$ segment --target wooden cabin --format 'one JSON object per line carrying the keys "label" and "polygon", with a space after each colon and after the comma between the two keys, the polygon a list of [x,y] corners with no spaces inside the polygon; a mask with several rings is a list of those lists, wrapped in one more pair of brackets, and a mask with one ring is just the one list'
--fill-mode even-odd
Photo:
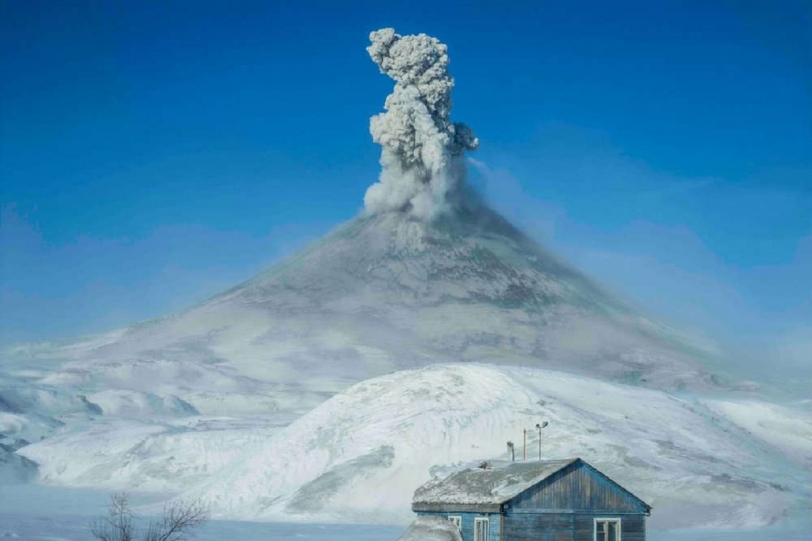
{"label": "wooden cabin", "polygon": [[580,458],[560,460],[505,462],[485,462],[480,467],[461,470],[443,479],[430,481],[416,490],[411,509],[420,516],[441,516],[456,524],[460,530],[462,541],[645,541],[646,533],[645,521],[652,507]]}

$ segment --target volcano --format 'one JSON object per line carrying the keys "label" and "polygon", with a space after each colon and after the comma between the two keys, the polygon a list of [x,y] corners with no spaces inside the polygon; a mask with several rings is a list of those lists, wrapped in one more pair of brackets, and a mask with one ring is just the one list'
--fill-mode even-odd
{"label": "volcano", "polygon": [[[59,348],[50,354],[72,360],[52,382],[172,394],[203,412],[217,408],[220,401],[240,402],[248,410],[302,413],[350,384],[386,373],[440,363],[475,362],[548,368],[668,390],[714,388],[720,383],[702,367],[709,354],[692,341],[632,309],[559,260],[488,207],[466,184],[465,152],[475,150],[480,144],[471,127],[450,119],[454,79],[449,75],[447,45],[425,34],[401,36],[389,28],[370,33],[369,57],[396,83],[385,103],[385,112],[370,118],[370,133],[381,148],[380,180],[366,191],[364,212],[312,246],[247,282],[178,315],[139,324],[92,343]],[[182,388],[160,386],[177,378],[185,380]],[[246,389],[253,400],[239,398]]]}
{"label": "volcano", "polygon": [[[360,217],[337,229],[320,243],[183,316],[191,319],[222,310],[235,315],[249,311],[272,319],[267,329],[252,342],[300,380],[314,373],[356,380],[391,371],[443,362],[479,361],[498,364],[542,366],[665,388],[698,387],[714,384],[696,362],[702,353],[672,332],[640,315],[538,245],[493,211],[483,206],[475,213],[458,213],[429,224],[400,214]],[[275,352],[280,344],[292,345]]]}
{"label": "volcano", "polygon": [[[123,387],[137,391],[161,389],[162,382],[185,376],[184,388],[165,389],[202,411],[211,410],[207,400],[248,390],[261,411],[307,408],[353,383],[395,371],[441,363],[474,362],[561,370],[605,379],[668,390],[718,388],[719,382],[701,364],[710,354],[668,328],[645,317],[554,256],[493,211],[483,206],[476,212],[457,213],[428,223],[399,213],[357,217],[299,253],[246,282],[180,314],[131,326],[97,342],[59,347],[38,356],[70,360],[58,375],[51,374],[49,380],[95,387]],[[230,379],[230,388],[223,389],[222,378],[211,379],[212,372]]]}

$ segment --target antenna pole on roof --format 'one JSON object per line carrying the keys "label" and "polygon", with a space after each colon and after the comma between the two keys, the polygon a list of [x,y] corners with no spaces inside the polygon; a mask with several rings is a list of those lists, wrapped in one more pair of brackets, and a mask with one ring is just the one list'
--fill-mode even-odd
{"label": "antenna pole on roof", "polygon": [[524,429],[523,454],[523,460],[527,460],[527,429]]}
{"label": "antenna pole on roof", "polygon": [[547,426],[548,426],[549,422],[545,421],[540,424],[536,424],[535,426],[539,433],[538,438],[538,445],[539,449],[538,454],[539,458],[537,459],[541,460],[541,430]]}

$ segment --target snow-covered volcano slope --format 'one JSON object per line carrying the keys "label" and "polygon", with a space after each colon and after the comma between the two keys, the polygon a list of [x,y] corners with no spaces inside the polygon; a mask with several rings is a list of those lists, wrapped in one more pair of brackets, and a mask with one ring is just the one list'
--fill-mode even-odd
{"label": "snow-covered volcano slope", "polygon": [[[812,420],[807,410],[748,402],[683,399],[672,394],[553,371],[477,364],[455,364],[399,372],[362,382],[340,393],[286,427],[255,429],[172,425],[160,428],[121,424],[52,438],[19,450],[22,455],[40,464],[42,481],[60,484],[155,490],[176,488],[187,496],[201,495],[211,503],[216,516],[229,518],[385,522],[409,520],[411,497],[416,486],[456,465],[488,458],[506,458],[506,441],[514,441],[521,458],[522,430],[544,419],[551,423],[542,433],[542,451],[544,458],[582,456],[655,507],[651,523],[656,527],[719,525],[740,527],[766,524],[809,503],[809,472],[812,465]],[[737,413],[760,406],[770,407],[771,423],[793,427],[795,438],[768,440],[739,424]],[[528,458],[537,457],[538,443],[534,429],[528,432]]]}
{"label": "snow-covered volcano slope", "polygon": [[485,206],[475,213],[462,211],[429,224],[398,213],[357,217],[302,252],[249,281],[181,314],[139,324],[89,341],[15,348],[4,356],[25,362],[24,381],[43,390],[78,388],[88,392],[135,391],[183,401],[203,414],[289,412],[301,414],[352,383],[394,371],[444,362],[475,361],[552,368],[663,389],[712,388],[718,384],[702,365],[708,354],[684,338],[642,316],[557,259]]}

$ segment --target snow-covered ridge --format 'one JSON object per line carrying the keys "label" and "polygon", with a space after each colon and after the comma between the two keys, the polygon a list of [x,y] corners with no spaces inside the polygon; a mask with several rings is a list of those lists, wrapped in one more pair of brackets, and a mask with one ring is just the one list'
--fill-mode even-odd
{"label": "snow-covered ridge", "polygon": [[579,460],[575,458],[549,460],[536,458],[531,456],[530,460],[511,461],[503,460],[487,460],[474,467],[460,470],[448,477],[434,479],[418,488],[414,495],[413,504],[426,504],[449,503],[470,505],[475,504],[501,504],[513,498],[547,478]]}
{"label": "snow-covered ridge", "polygon": [[[581,456],[653,506],[652,524],[660,526],[756,526],[772,522],[810,497],[802,477],[812,453],[812,438],[769,444],[699,400],[548,370],[468,364],[436,366],[391,374],[354,385],[283,428],[209,428],[202,426],[149,427],[130,423],[96,427],[95,431],[57,437],[21,449],[20,454],[39,463],[43,481],[59,484],[180,491],[187,496],[201,496],[211,503],[216,516],[227,518],[385,522],[407,522],[414,490],[433,475],[442,475],[486,458],[507,458],[505,441],[514,441],[520,458],[522,430],[544,419],[551,423],[542,433],[542,453],[545,458]],[[802,411],[782,407],[779,421],[812,430],[812,422]],[[534,429],[529,431],[528,456],[535,457],[539,446]],[[79,462],[72,456],[79,447],[85,450]]]}
{"label": "snow-covered ridge", "polygon": [[[306,249],[247,282],[181,314],[139,324],[124,330],[72,343],[9,350],[6,355],[55,360],[43,373],[47,385],[87,387],[100,391],[119,389],[154,392],[153,383],[165,384],[162,393],[173,394],[203,412],[207,406],[196,403],[195,393],[242,392],[276,402],[282,410],[295,398],[285,392],[327,394],[292,406],[299,413],[353,383],[389,372],[443,362],[473,361],[552,368],[663,389],[719,387],[703,364],[703,357],[713,355],[699,344],[636,312],[546,251],[484,206],[479,212],[427,223],[393,213],[354,219]],[[187,395],[173,384],[180,377],[192,383]]]}

